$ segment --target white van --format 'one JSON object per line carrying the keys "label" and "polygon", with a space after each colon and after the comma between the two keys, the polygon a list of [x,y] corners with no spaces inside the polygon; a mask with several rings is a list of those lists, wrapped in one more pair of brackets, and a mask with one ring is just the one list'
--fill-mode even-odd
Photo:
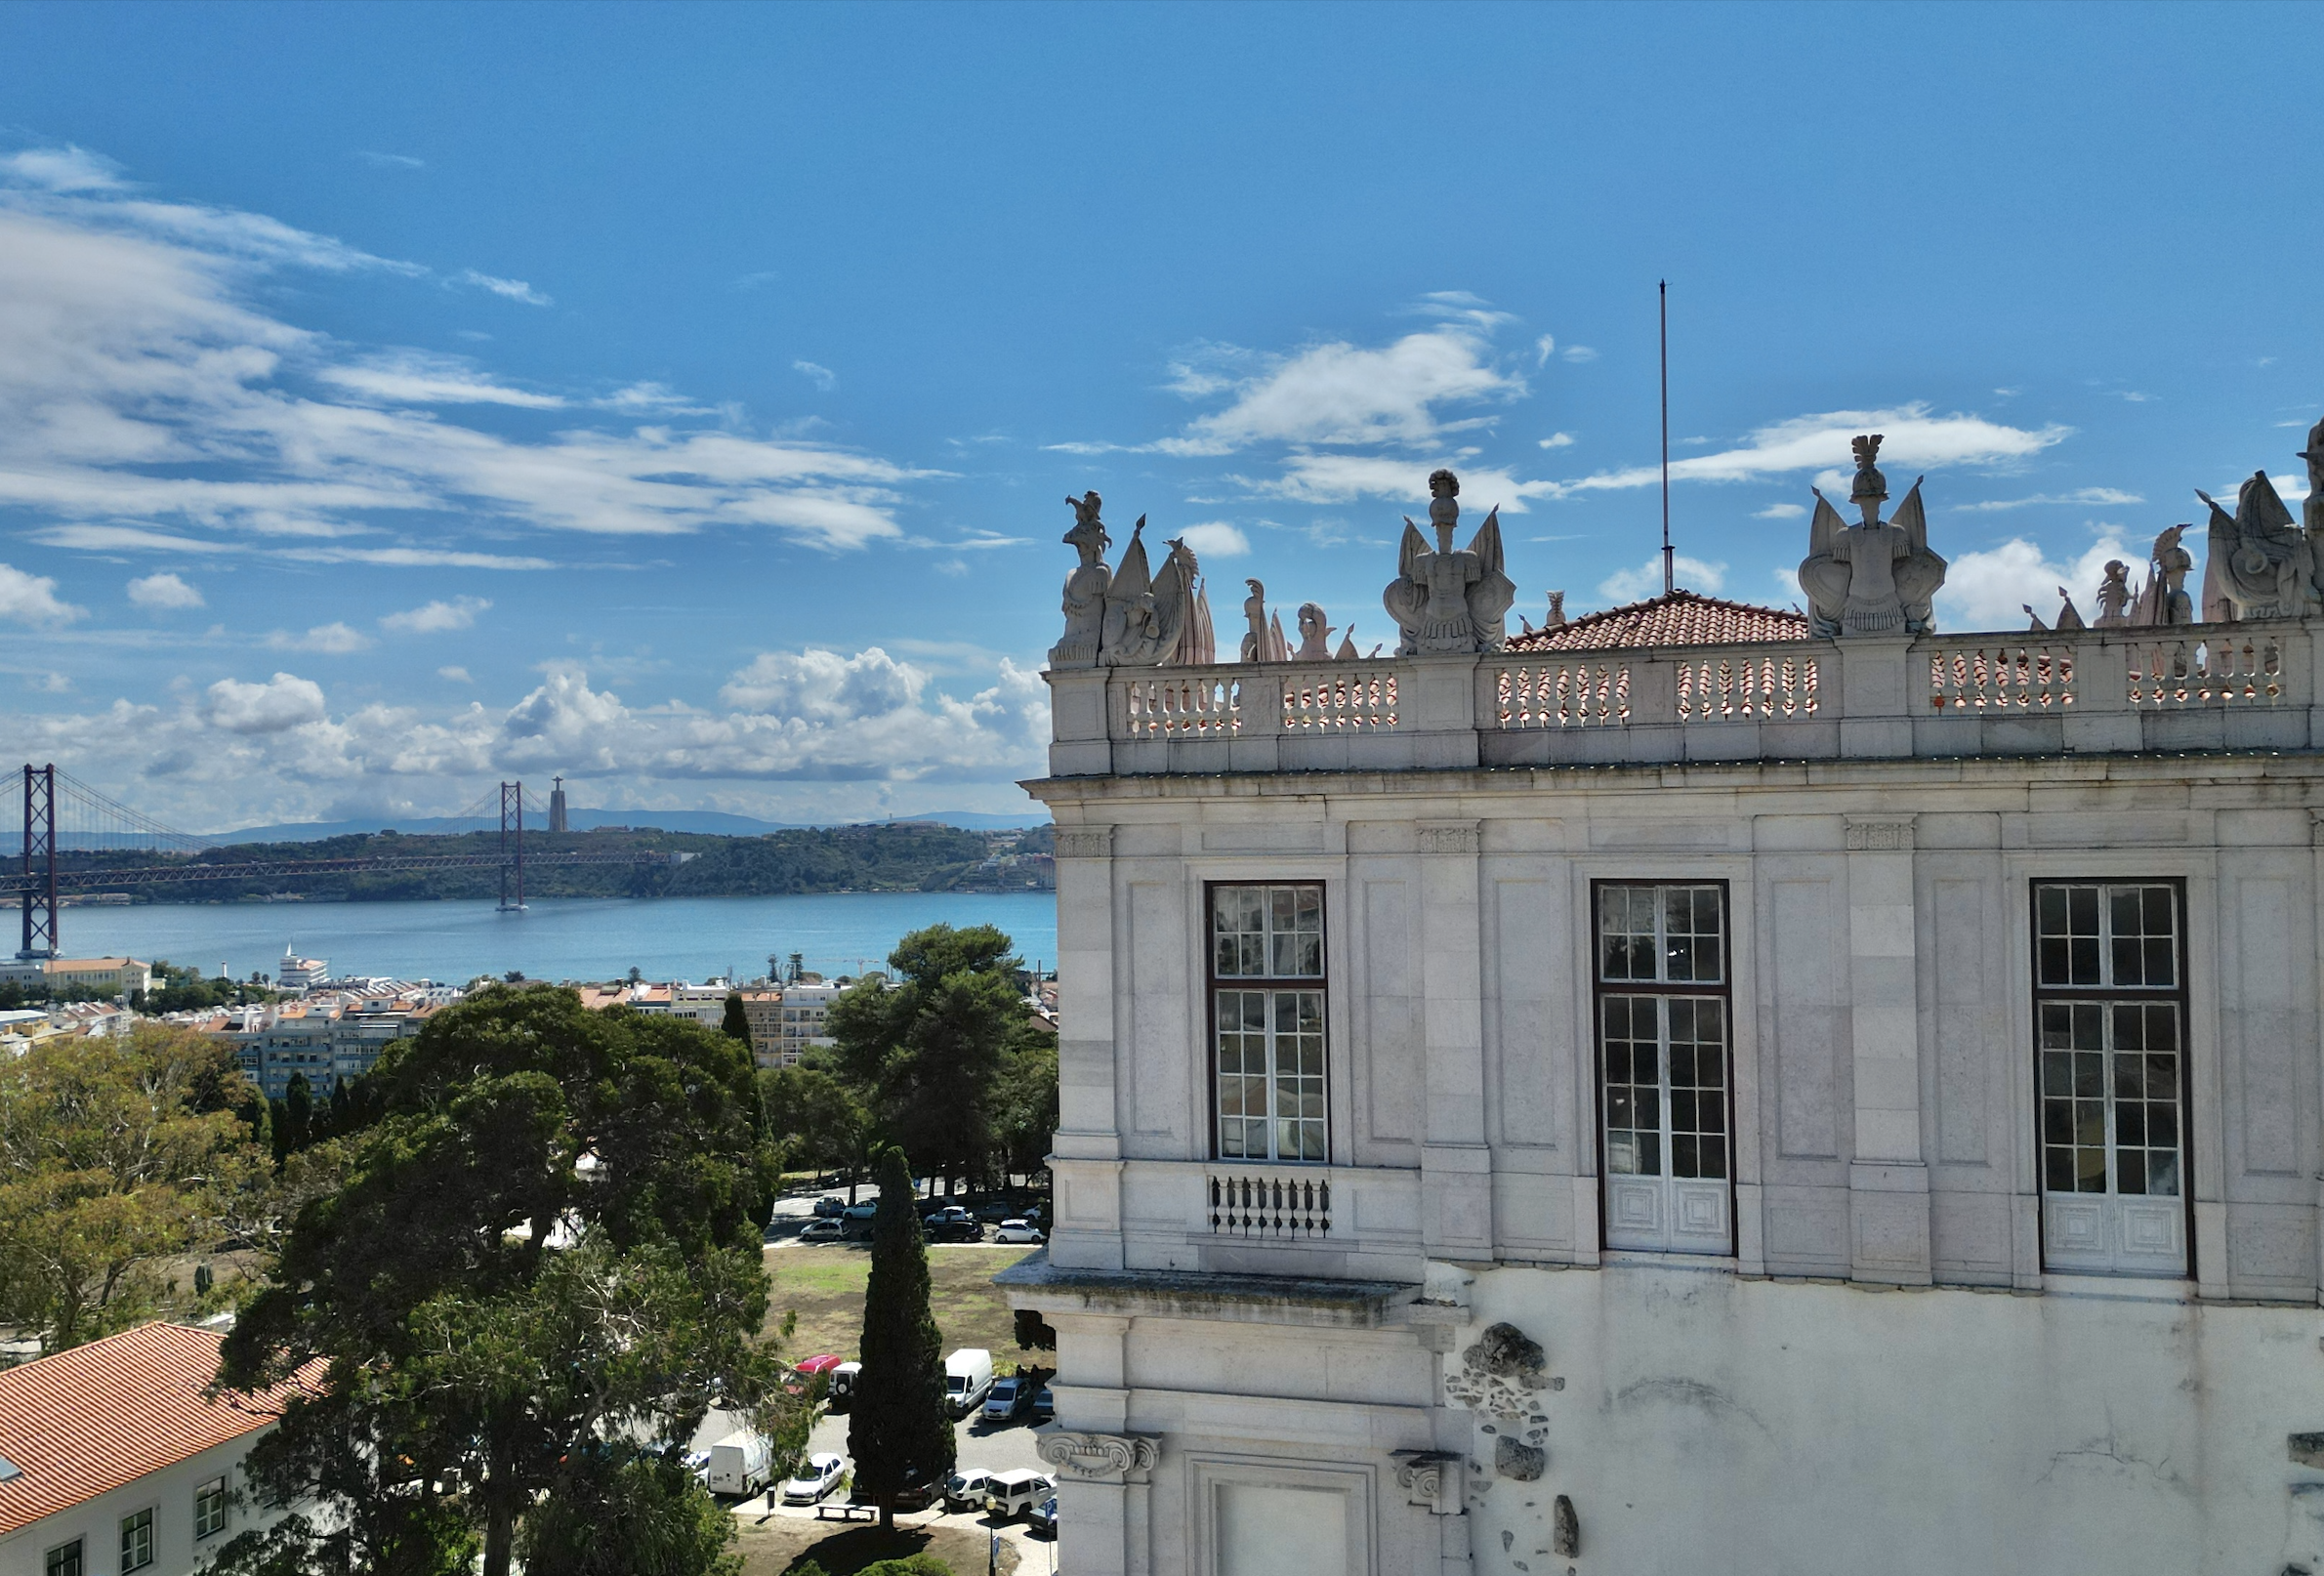
{"label": "white van", "polygon": [[986,1504],[988,1514],[1004,1520],[1011,1520],[1034,1509],[1055,1492],[1055,1483],[1049,1475],[1028,1470],[1017,1470],[994,1474],[988,1482]]}
{"label": "white van", "polygon": [[764,1489],[770,1479],[770,1448],[768,1439],[747,1431],[737,1431],[711,1445],[702,1474],[705,1484],[713,1493],[747,1497]]}
{"label": "white van", "polygon": [[983,1404],[993,1385],[993,1365],[990,1351],[985,1348],[961,1348],[946,1358],[946,1390],[948,1411],[956,1419],[972,1413]]}

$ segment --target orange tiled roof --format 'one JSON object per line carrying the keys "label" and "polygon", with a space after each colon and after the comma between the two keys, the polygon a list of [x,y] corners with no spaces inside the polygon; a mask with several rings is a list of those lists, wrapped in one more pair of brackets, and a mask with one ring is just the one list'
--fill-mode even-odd
{"label": "orange tiled roof", "polygon": [[285,1390],[209,1400],[202,1391],[218,1373],[221,1334],[168,1323],[153,1323],[0,1372],[0,1452],[20,1472],[0,1482],[0,1534],[5,1534],[274,1422]]}
{"label": "orange tiled roof", "polygon": [[1805,640],[1808,622],[1804,614],[1716,599],[1681,589],[1646,601],[1578,617],[1558,627],[1509,638],[1507,651],[1545,651],[1767,643]]}

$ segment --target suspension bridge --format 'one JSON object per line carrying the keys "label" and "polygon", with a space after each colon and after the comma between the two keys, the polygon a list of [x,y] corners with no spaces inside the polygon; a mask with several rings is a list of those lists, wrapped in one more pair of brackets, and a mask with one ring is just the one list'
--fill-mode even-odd
{"label": "suspension bridge", "polygon": [[[0,784],[0,827],[12,818],[6,799],[20,797],[22,832],[20,871],[0,873],[0,901],[15,895],[21,910],[21,959],[53,958],[60,954],[59,911],[64,895],[195,882],[393,871],[498,869],[500,910],[522,911],[526,868],[585,865],[655,865],[673,862],[668,852],[554,850],[526,855],[525,803],[522,782],[503,782],[451,818],[444,833],[491,832],[497,812],[498,840],[489,848],[454,852],[390,850],[328,858],[238,858],[235,847],[217,838],[179,831],[106,795],[57,767],[24,765],[21,779]],[[107,855],[144,855],[135,862],[104,862]]]}

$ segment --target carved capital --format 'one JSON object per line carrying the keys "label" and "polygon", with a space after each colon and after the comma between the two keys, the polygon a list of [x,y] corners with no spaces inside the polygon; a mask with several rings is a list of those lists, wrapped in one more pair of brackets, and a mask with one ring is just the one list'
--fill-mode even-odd
{"label": "carved capital", "polygon": [[1067,1477],[1085,1481],[1122,1481],[1129,1473],[1149,1471],[1158,1459],[1158,1441],[1151,1435],[1060,1431],[1040,1435],[1037,1445],[1038,1455]]}
{"label": "carved capital", "polygon": [[1436,1451],[1394,1451],[1397,1481],[1406,1491],[1409,1504],[1428,1507],[1435,1514],[1459,1514],[1464,1500],[1463,1458],[1455,1453]]}
{"label": "carved capital", "polygon": [[1421,822],[1416,829],[1416,850],[1424,854],[1465,855],[1473,856],[1480,852],[1480,833],[1477,823],[1471,821],[1454,822]]}
{"label": "carved capital", "polygon": [[1056,858],[1102,858],[1110,856],[1112,850],[1113,828],[1107,827],[1058,829],[1056,834]]}
{"label": "carved capital", "polygon": [[1914,816],[1847,817],[1846,848],[1850,850],[1910,851],[1914,847]]}

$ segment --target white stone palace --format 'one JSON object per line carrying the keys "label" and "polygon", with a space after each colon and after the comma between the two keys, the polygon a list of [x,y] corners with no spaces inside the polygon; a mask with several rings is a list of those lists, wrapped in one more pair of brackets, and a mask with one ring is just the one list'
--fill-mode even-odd
{"label": "white stone palace", "polygon": [[1916,484],[1890,516],[1873,435],[1858,440],[1854,524],[1818,497],[1797,614],[1685,594],[1514,635],[1497,520],[1456,548],[1457,479],[1431,478],[1432,544],[1410,522],[1386,602],[1395,654],[1362,658],[1311,608],[1295,653],[1253,581],[1243,660],[1220,663],[1194,555],[1108,571],[1098,497],[1078,501],[1048,777],[1027,785],[1058,824],[1062,1102],[1053,1242],[1001,1282],[1057,1331],[1063,1568],[1078,1576],[1468,1576],[1560,1573],[2324,1572],[2324,1315],[2319,1314],[2324,847],[2324,458],[2299,524],[2262,474],[2213,516],[2200,601],[2175,526],[2137,586],[2110,564],[2096,623],[1991,634],[1938,633],[1930,601],[1944,578]]}

